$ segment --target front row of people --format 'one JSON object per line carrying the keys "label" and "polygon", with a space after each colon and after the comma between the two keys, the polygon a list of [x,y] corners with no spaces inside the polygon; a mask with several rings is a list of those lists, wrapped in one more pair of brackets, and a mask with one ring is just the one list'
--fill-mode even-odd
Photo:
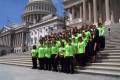
{"label": "front row of people", "polygon": [[98,29],[94,27],[91,28],[87,27],[86,29],[79,31],[74,32],[74,34],[71,33],[73,33],[72,30],[70,35],[70,33],[66,34],[62,34],[60,38],[53,36],[46,38],[42,38],[38,47],[37,48],[34,44],[32,51],[32,55],[33,69],[37,69],[37,58],[39,61],[39,65],[38,69],[43,70],[48,70],[59,71],[67,73],[74,73],[75,71],[76,66],[80,67],[81,66],[85,66],[87,62],[94,62],[97,52],[98,51],[102,48],[103,50],[104,46],[100,46],[103,44],[105,45],[104,41],[103,43],[103,37],[104,39],[102,32],[103,34],[103,32],[101,25]]}

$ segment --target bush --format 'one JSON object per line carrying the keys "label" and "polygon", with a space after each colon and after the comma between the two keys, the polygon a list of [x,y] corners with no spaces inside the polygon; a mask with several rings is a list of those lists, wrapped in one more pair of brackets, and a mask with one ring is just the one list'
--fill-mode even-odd
{"label": "bush", "polygon": [[2,50],[0,53],[0,56],[3,56],[7,54],[6,50]]}

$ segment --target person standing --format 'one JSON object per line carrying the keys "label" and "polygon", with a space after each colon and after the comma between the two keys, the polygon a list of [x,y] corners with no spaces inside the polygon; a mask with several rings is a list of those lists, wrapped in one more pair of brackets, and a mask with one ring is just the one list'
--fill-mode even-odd
{"label": "person standing", "polygon": [[61,47],[59,49],[59,61],[61,66],[61,70],[59,71],[64,72],[65,72],[65,57],[64,59],[65,50],[64,46],[65,46],[64,42],[61,42]]}
{"label": "person standing", "polygon": [[33,66],[32,69],[37,69],[37,60],[38,52],[36,46],[34,44],[32,51],[31,50],[32,56],[32,62]]}
{"label": "person standing", "polygon": [[39,68],[40,70],[44,70],[45,68],[44,69],[45,65],[45,49],[43,44],[41,44],[41,45],[38,49],[38,56],[39,64]]}
{"label": "person standing", "polygon": [[74,56],[73,49],[71,43],[71,41],[69,40],[67,40],[67,44],[65,46],[65,52],[64,56],[65,58],[65,64],[64,62],[65,68],[65,72],[68,73],[72,73],[70,74],[74,73],[74,65],[73,60]]}
{"label": "person standing", "polygon": [[80,66],[84,66],[85,65],[84,61],[85,51],[85,46],[86,44],[82,37],[82,35],[79,39],[78,46],[78,54],[77,61],[81,63],[79,63]]}
{"label": "person standing", "polygon": [[56,71],[57,73],[58,69],[57,70],[58,62],[58,54],[59,48],[56,47],[56,42],[54,41],[52,41],[52,50],[51,48],[52,52],[51,58],[52,60],[52,65],[53,71]]}
{"label": "person standing", "polygon": [[45,62],[46,66],[46,70],[51,70],[51,53],[52,55],[51,49],[51,45],[49,40],[47,43],[46,49],[45,47],[45,55],[46,59],[45,57],[46,61]]}
{"label": "person standing", "polygon": [[100,22],[98,25],[99,35],[100,42],[99,40],[100,44],[100,49],[104,49],[105,47],[105,39],[104,35],[105,31],[104,27]]}

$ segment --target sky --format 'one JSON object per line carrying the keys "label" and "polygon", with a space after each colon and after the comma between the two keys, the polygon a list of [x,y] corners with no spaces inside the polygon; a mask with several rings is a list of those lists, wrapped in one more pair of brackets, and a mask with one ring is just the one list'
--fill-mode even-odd
{"label": "sky", "polygon": [[[20,24],[21,22],[21,17],[24,12],[24,9],[28,2],[28,0],[0,0],[0,27],[2,27],[8,23],[8,21],[9,21],[15,24]],[[62,2],[62,0],[53,0],[55,6],[57,10],[57,14],[60,16],[63,16],[63,12],[64,10]]]}

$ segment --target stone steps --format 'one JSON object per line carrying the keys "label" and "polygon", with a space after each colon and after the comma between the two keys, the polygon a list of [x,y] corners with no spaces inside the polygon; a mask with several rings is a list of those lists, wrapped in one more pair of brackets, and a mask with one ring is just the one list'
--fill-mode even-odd
{"label": "stone steps", "polygon": [[110,63],[108,62],[115,63],[120,63],[120,59],[101,59],[96,62],[107,62]]}
{"label": "stone steps", "polygon": [[98,56],[98,59],[120,59],[120,56]]}
{"label": "stone steps", "polygon": [[12,56],[7,56],[5,57],[0,57],[0,61],[2,59],[11,59],[24,58],[31,58],[31,56],[16,56],[10,57]]}
{"label": "stone steps", "polygon": [[115,63],[108,62],[104,62],[102,63],[93,63],[90,65],[99,66],[103,66],[107,67],[111,66],[112,67],[116,67],[120,68],[120,63],[115,62],[117,63],[113,62]]}
{"label": "stone steps", "polygon": [[28,67],[32,67],[32,64],[22,63],[17,63],[5,62],[0,62],[0,64],[12,65],[21,66]]}
{"label": "stone steps", "polygon": [[101,70],[94,70],[90,69],[86,69],[84,70],[78,70],[79,73],[90,74],[96,75],[100,75],[113,76],[119,77],[120,75],[120,73],[118,72],[109,71]]}
{"label": "stone steps", "polygon": [[99,65],[100,66],[92,65],[92,66],[88,66],[84,68],[86,69],[97,70],[111,71],[118,72],[120,73],[120,67],[107,66]]}
{"label": "stone steps", "polygon": [[0,60],[0,62],[5,61],[24,61],[27,62],[25,61],[30,62],[33,60],[30,58],[26,58],[28,59],[4,59]]}
{"label": "stone steps", "polygon": [[100,53],[120,53],[120,50],[102,50],[104,51],[100,51]]}

